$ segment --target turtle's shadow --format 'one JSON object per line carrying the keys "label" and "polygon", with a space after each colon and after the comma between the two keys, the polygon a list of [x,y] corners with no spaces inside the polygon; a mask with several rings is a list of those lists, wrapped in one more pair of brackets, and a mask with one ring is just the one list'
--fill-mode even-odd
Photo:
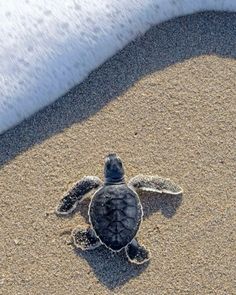
{"label": "turtle's shadow", "polygon": [[175,214],[179,206],[181,205],[182,201],[182,194],[177,195],[161,194],[146,192],[141,192],[143,193],[139,194],[140,198],[143,208],[144,215],[143,218],[145,219],[149,217],[151,215],[159,211],[162,214],[167,218],[172,218]]}
{"label": "turtle's shadow", "polygon": [[[149,263],[146,263],[142,265],[136,265],[129,262],[126,256],[124,250],[118,253],[114,253],[108,249],[104,246],[100,246],[99,248],[93,250],[87,251],[82,251],[74,248],[75,253],[80,257],[87,260],[93,271],[100,282],[110,289],[113,289],[120,286],[124,284],[134,277],[140,275],[147,267]],[[167,218],[171,218],[176,212],[176,211],[182,202],[182,195],[173,196],[165,194],[160,194],[154,193],[147,192],[139,194],[141,202],[143,206],[144,215],[144,219],[148,218],[151,215],[159,211]],[[80,213],[84,217],[87,222],[89,222],[88,215],[89,199],[85,199],[78,207],[76,211]]]}
{"label": "turtle's shadow", "polygon": [[99,248],[93,250],[87,251],[83,251],[75,248],[74,250],[75,254],[84,259],[86,259],[97,278],[101,283],[111,290],[125,284],[127,282],[134,277],[135,277],[142,273],[148,266],[149,262],[147,262],[141,265],[133,264],[129,262],[127,258],[124,250],[117,253],[112,252],[104,246],[100,246]]}

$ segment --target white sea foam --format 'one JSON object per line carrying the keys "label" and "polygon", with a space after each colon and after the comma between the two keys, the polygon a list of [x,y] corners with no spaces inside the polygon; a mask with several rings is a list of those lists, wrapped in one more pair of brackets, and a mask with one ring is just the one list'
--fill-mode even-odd
{"label": "white sea foam", "polygon": [[72,87],[86,78],[88,74],[132,40],[138,35],[144,33],[153,25],[175,17],[207,10],[236,11],[236,0],[107,0],[50,0],[0,0],[0,116],[0,133],[15,125],[38,110],[54,101]]}

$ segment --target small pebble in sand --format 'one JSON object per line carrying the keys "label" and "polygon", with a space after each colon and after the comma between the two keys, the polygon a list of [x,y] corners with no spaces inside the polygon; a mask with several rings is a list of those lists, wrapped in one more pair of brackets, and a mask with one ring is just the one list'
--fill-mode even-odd
{"label": "small pebble in sand", "polygon": [[0,281],[0,285],[3,285],[5,281],[5,278],[1,278]]}
{"label": "small pebble in sand", "polygon": [[18,239],[14,239],[14,241],[15,245],[19,245],[20,243]]}

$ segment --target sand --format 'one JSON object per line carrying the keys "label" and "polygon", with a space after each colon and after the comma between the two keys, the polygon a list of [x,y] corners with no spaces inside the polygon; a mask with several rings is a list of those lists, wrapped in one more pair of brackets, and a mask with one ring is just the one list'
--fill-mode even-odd
{"label": "sand", "polygon": [[[236,14],[216,13],[205,13],[180,18],[157,26],[131,44],[93,73],[80,85],[52,105],[0,136],[0,225],[0,294],[8,295],[45,294],[154,294],[235,294],[236,263],[235,204],[236,68]],[[149,194],[141,195],[145,216],[137,238],[151,251],[151,262],[142,266],[128,264],[123,252],[114,256],[104,247],[85,253],[75,250],[70,242],[70,231],[77,226],[86,226],[89,200],[85,200],[79,207],[77,214],[69,218],[61,218],[47,213],[54,209],[63,193],[76,181],[85,175],[97,175],[103,178],[103,158],[110,151],[116,151],[124,161],[127,179],[138,174],[158,174],[172,179],[184,189],[183,197],[171,197]]]}

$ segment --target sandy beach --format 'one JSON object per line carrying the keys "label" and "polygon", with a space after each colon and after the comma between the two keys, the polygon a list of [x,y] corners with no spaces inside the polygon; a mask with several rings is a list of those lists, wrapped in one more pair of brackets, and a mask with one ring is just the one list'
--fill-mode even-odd
{"label": "sandy beach", "polygon": [[[167,294],[204,294],[235,295],[236,261],[235,251],[236,247],[235,170],[236,106],[236,14],[212,12],[183,17],[164,23],[151,29],[143,36],[134,41],[94,72],[82,83],[56,102],[0,136],[0,237],[0,295],[23,295],[127,294]],[[137,237],[151,252],[151,262],[141,266],[133,265],[128,262],[123,252],[115,255],[103,247],[87,252],[77,251],[71,244],[70,231],[79,225],[86,227],[88,220],[87,212],[89,199],[80,204],[76,214],[68,218],[60,218],[50,213],[56,206],[62,195],[72,184],[85,175],[96,175],[103,178],[103,163],[106,153],[116,151],[124,161],[127,179],[138,174],[155,174],[172,179],[184,189],[183,197],[172,197],[154,194],[142,194],[141,199],[144,209],[144,220]]]}

